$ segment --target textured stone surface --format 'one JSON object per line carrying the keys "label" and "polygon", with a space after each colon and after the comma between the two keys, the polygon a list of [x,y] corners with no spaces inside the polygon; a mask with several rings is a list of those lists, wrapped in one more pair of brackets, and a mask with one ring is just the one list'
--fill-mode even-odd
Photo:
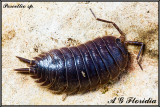
{"label": "textured stone surface", "polygon": [[[121,3],[117,2],[87,3],[83,2],[73,3],[65,3],[61,2],[57,3],[41,2],[42,3],[33,2],[28,3],[22,2],[18,4],[28,5],[32,4],[34,8],[29,9],[27,8],[22,9],[20,8],[2,8],[2,105],[55,105],[59,104],[76,105],[91,105],[95,104],[102,105],[109,105],[108,101],[116,97],[124,97],[125,101],[129,97],[135,97],[140,100],[151,98],[158,101],[158,3],[146,2],[129,2]],[[140,47],[128,46],[128,49],[131,55],[131,64],[126,74],[122,76],[120,80],[114,83],[101,88],[99,90],[81,95],[70,96],[64,101],[62,101],[62,95],[56,95],[47,89],[39,86],[30,76],[19,74],[13,71],[14,68],[26,67],[26,65],[18,60],[15,56],[20,56],[31,59],[44,51],[49,51],[50,49],[59,48],[66,46],[75,46],[100,36],[109,35],[114,35],[117,37],[121,36],[112,25],[96,21],[89,10],[91,7],[97,17],[115,22],[120,27],[122,31],[126,33],[126,39],[132,41],[139,41],[144,42],[146,46],[142,62],[143,72],[139,67],[136,61],[136,57]],[[19,3],[12,3],[6,2],[10,5],[16,5]],[[125,105],[128,104],[124,102],[121,104]],[[2,6],[6,3],[3,1]],[[132,105],[136,103],[128,103]],[[119,104],[117,101],[115,104]]]}

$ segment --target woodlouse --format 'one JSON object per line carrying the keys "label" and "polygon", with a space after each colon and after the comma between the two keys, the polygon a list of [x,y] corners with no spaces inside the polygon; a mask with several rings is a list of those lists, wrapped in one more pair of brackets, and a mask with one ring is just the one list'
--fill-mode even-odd
{"label": "woodlouse", "polygon": [[26,72],[32,75],[33,78],[38,79],[36,82],[39,83],[43,83],[42,86],[46,86],[50,89],[54,91],[56,93],[62,93],[71,94],[81,92],[85,92],[86,90],[93,89],[100,85],[107,83],[109,80],[114,79],[122,72],[123,72],[127,65],[128,59],[128,52],[126,46],[129,44],[135,45],[139,45],[142,47],[141,48],[137,56],[137,61],[141,69],[143,69],[142,68],[139,62],[139,57],[143,50],[144,45],[142,42],[130,41],[125,41],[125,35],[114,22],[104,20],[96,17],[92,10],[90,9],[92,13],[96,20],[101,21],[107,23],[111,23],[118,31],[122,35],[118,38],[111,36],[103,36],[105,37],[95,39],[84,44],[82,44],[76,47],[67,47],[59,49],[54,49],[46,53],[45,53],[40,54],[39,57],[32,58],[35,60],[30,60],[20,57],[17,56],[20,60],[30,65],[29,68],[25,68],[13,69],[16,71],[22,72]]}

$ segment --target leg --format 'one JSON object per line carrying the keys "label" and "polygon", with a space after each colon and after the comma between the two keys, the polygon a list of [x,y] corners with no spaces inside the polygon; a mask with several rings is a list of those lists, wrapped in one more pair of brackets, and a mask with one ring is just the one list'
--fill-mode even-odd
{"label": "leg", "polygon": [[64,101],[67,97],[68,96],[65,92],[62,96],[62,101]]}
{"label": "leg", "polygon": [[141,49],[140,49],[136,59],[137,59],[137,62],[142,70],[143,70],[141,64],[140,66],[140,61],[138,61],[139,59],[140,54],[143,53],[144,45],[144,43],[142,42],[130,41],[125,41],[125,44],[136,45],[140,45],[141,47]]}
{"label": "leg", "polygon": [[110,21],[105,20],[98,18],[96,18],[96,17],[92,10],[90,8],[91,13],[92,13],[96,20],[101,21],[106,23],[110,23],[113,24],[113,25],[118,31],[121,35],[120,38],[123,43],[125,40],[125,35],[115,23]]}

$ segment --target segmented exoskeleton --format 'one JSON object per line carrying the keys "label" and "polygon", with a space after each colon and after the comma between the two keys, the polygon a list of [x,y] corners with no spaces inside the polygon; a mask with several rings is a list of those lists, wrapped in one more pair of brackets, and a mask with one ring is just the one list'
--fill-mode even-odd
{"label": "segmented exoskeleton", "polygon": [[99,84],[100,85],[107,83],[109,80],[114,79],[119,76],[120,73],[123,72],[127,65],[128,59],[128,52],[126,46],[129,44],[138,45],[142,46],[137,57],[137,61],[142,70],[142,68],[140,65],[138,60],[142,50],[143,50],[144,45],[142,42],[130,41],[125,41],[125,35],[119,28],[115,23],[98,18],[97,19],[94,13],[93,13],[91,9],[90,9],[93,15],[96,19],[96,20],[104,22],[113,24],[113,25],[118,31],[122,35],[118,38],[112,36],[108,36],[100,37],[91,41],[88,41],[88,42],[75,47],[67,47],[58,49],[54,49],[48,52],[49,53],[44,53],[33,59],[35,60],[30,60],[20,57],[17,56],[20,60],[24,62],[29,64],[30,66],[29,68],[25,68],[15,69],[15,71],[23,72],[27,72],[32,75],[35,79],[39,79],[36,81],[39,83],[43,83],[42,86],[46,86],[50,89],[54,91],[56,93],[64,93],[71,94],[81,92],[83,92],[87,90],[96,88]]}

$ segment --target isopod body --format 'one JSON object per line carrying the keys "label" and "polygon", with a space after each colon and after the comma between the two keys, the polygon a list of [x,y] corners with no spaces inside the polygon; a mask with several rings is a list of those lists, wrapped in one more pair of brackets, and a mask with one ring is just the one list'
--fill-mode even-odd
{"label": "isopod body", "polygon": [[102,85],[106,83],[110,80],[115,78],[122,72],[123,72],[127,65],[128,59],[128,52],[126,46],[128,44],[132,44],[141,45],[141,49],[137,57],[137,61],[139,58],[139,56],[144,45],[142,42],[126,41],[125,40],[125,35],[124,34],[118,27],[115,23],[101,19],[95,17],[94,13],[91,11],[94,16],[96,20],[108,23],[112,23],[115,28],[120,32],[121,36],[117,38],[113,36],[106,36],[97,38],[91,41],[89,41],[85,43],[78,46],[72,47],[66,47],[58,49],[54,49],[46,53],[39,55],[39,57],[35,57],[34,60],[30,60],[20,57],[17,56],[20,60],[29,64],[30,66],[29,68],[25,68],[15,69],[16,71],[27,72],[29,71],[33,78],[37,79],[39,79],[35,82],[42,83],[42,86],[46,86],[50,89],[54,91],[56,93],[65,93],[70,94],[87,91],[88,90],[96,88],[98,85]]}

